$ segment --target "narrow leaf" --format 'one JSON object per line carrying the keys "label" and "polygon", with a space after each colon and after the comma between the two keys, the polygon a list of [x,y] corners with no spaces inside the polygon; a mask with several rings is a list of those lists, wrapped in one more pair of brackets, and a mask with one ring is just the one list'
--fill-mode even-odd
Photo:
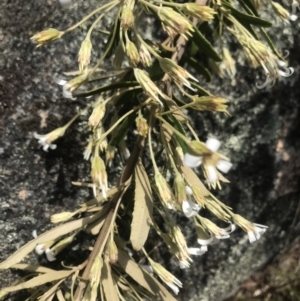
{"label": "narrow leaf", "polygon": [[45,273],[54,272],[55,270],[41,266],[28,264],[16,264],[11,267],[11,268],[18,269],[31,272],[41,273]]}
{"label": "narrow leaf", "polygon": [[198,72],[204,76],[207,82],[210,82],[211,80],[211,75],[208,69],[206,68],[201,64],[194,58],[186,55],[184,55],[184,60],[193,68]]}
{"label": "narrow leaf", "polygon": [[32,251],[33,251],[38,244],[45,243],[49,241],[54,240],[59,237],[66,234],[83,227],[91,223],[99,218],[103,214],[101,210],[95,214],[90,216],[73,221],[60,225],[40,235],[40,236],[23,246],[12,255],[0,264],[0,269],[7,269],[19,262],[27,255]]}
{"label": "narrow leaf", "polygon": [[54,297],[57,290],[60,285],[65,279],[63,279],[61,280],[54,285],[45,293],[39,298],[39,301],[51,301]]}
{"label": "narrow leaf", "polygon": [[101,283],[103,287],[105,298],[106,296],[106,300],[113,301],[119,301],[117,286],[112,276],[111,266],[110,265],[108,256],[105,256],[104,263],[103,261],[103,266],[101,276]]}
{"label": "narrow leaf", "polygon": [[220,62],[222,61],[222,59],[215,50],[211,44],[202,34],[198,29],[196,26],[193,26],[194,31],[193,36],[193,42],[198,46],[199,50],[200,51],[205,54],[209,57],[215,61]]}
{"label": "narrow leaf", "polygon": [[181,166],[180,168],[189,184],[192,186],[194,186],[200,190],[204,197],[205,196],[209,196],[210,194],[210,193],[192,169],[186,166]]}
{"label": "narrow leaf", "polygon": [[165,301],[177,301],[168,291],[165,287],[161,284],[151,275],[146,272],[123,251],[119,250],[118,256],[119,260],[119,263],[126,273],[134,280],[140,285],[146,289],[147,291],[156,296],[160,296],[161,299]]}
{"label": "narrow leaf", "polygon": [[244,13],[231,6],[228,2],[223,1],[223,6],[231,11],[232,15],[239,19],[246,21],[247,23],[261,27],[271,27],[272,25],[273,24],[269,21],[255,16]]}
{"label": "narrow leaf", "polygon": [[66,278],[70,276],[75,271],[71,270],[66,270],[68,271],[61,270],[63,271],[56,271],[37,276],[23,283],[21,283],[17,285],[9,287],[3,289],[3,291],[8,292],[13,292],[24,289],[27,289],[45,284],[46,283]]}
{"label": "narrow leaf", "polygon": [[134,204],[133,217],[131,225],[131,229],[130,240],[134,250],[138,251],[142,249],[147,239],[149,233],[150,227],[149,221],[152,216],[153,206],[151,186],[146,172],[140,158],[139,159],[135,169],[135,189]]}

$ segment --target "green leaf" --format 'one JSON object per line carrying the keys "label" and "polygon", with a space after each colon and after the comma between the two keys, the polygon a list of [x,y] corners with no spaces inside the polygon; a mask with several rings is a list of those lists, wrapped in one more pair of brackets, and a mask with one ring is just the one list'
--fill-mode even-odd
{"label": "green leaf", "polygon": [[109,145],[113,146],[117,146],[125,136],[133,123],[135,121],[136,113],[134,112],[133,111],[130,115],[125,118],[121,124],[117,126],[117,127],[113,132],[112,137],[109,143]]}
{"label": "green leaf", "polygon": [[205,78],[207,82],[210,82],[211,80],[211,75],[208,69],[206,68],[201,64],[194,58],[186,55],[184,55],[184,60],[193,68],[197,70],[197,74],[198,73],[202,74]]}
{"label": "green leaf", "polygon": [[140,158],[139,159],[135,169],[135,188],[134,205],[133,216],[131,225],[131,229],[130,240],[134,250],[138,251],[142,249],[147,239],[149,233],[150,227],[150,221],[152,217],[153,206],[151,186],[146,172]]}
{"label": "green leaf", "polygon": [[253,4],[250,0],[238,0],[238,1],[243,8],[245,9],[248,14],[251,14],[251,11],[255,16],[259,16],[257,11]]}
{"label": "green leaf", "polygon": [[255,25],[261,27],[271,27],[272,25],[273,24],[269,21],[252,15],[244,13],[231,6],[231,4],[225,1],[223,1],[222,4],[224,7],[230,10],[231,14],[239,20],[242,20],[250,24]]}
{"label": "green leaf", "polygon": [[218,62],[221,62],[222,60],[222,59],[215,50],[211,44],[202,34],[198,29],[196,26],[193,26],[194,31],[192,39],[194,43],[195,43],[201,52],[205,54],[212,59]]}
{"label": "green leaf", "polygon": [[120,9],[117,15],[116,20],[113,25],[113,30],[111,31],[106,44],[105,43],[104,53],[108,48],[112,40],[113,40],[112,44],[106,57],[107,58],[109,58],[114,54],[117,47],[119,43],[119,39],[120,23],[120,17],[119,19],[120,11],[121,11]]}
{"label": "green leaf", "polygon": [[276,48],[271,39],[268,35],[263,28],[260,28],[260,30],[262,34],[267,42],[269,46],[276,55],[282,60],[284,60]]}

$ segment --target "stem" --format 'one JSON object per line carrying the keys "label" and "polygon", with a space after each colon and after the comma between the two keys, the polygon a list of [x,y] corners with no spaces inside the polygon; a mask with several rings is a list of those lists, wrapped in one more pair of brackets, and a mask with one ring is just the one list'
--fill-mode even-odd
{"label": "stem", "polygon": [[64,31],[64,34],[71,31],[75,29],[81,25],[86,21],[92,17],[94,15],[100,11],[114,4],[116,5],[120,2],[118,1],[115,1],[108,3],[104,5],[103,6],[98,8],[91,13],[85,17],[80,21],[74,25]]}
{"label": "stem", "polygon": [[[114,41],[114,36],[110,41],[110,42],[106,50],[102,56],[92,70],[89,74],[88,77],[90,77],[97,69],[104,60],[108,54],[112,46]],[[117,19],[119,18],[120,10],[119,11],[117,15],[115,20],[115,24],[117,24]],[[117,26],[115,25],[114,31],[113,35],[115,35],[116,30]]]}
{"label": "stem", "polygon": [[114,125],[110,127],[110,129],[103,134],[96,142],[97,142],[97,144],[102,142],[104,138],[108,136],[124,119],[132,113],[139,109],[151,101],[149,99],[140,105],[135,107],[123,115]]}
{"label": "stem", "polygon": [[153,121],[154,117],[153,106],[152,104],[150,115],[150,121],[152,121],[150,127],[149,125],[148,142],[149,146],[150,156],[154,169],[155,173],[159,172],[159,170],[156,163],[153,151],[152,145],[151,134]]}
{"label": "stem", "polygon": [[159,116],[156,115],[156,118],[164,122],[166,126],[170,129],[177,135],[181,138],[188,144],[190,143],[190,140],[177,130],[172,126],[165,120]]}

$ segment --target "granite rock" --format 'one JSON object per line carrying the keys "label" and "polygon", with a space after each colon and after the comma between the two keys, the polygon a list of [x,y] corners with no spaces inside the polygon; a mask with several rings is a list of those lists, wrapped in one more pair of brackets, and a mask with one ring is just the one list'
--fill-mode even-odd
{"label": "granite rock", "polygon": [[[63,210],[70,211],[87,198],[90,191],[71,186],[71,181],[88,179],[88,164],[83,162],[82,155],[87,137],[83,130],[86,125],[84,115],[79,121],[79,126],[72,127],[64,138],[59,140],[57,150],[46,153],[41,150],[33,136],[33,132],[46,133],[69,120],[84,104],[84,99],[70,100],[63,98],[61,89],[53,80],[52,75],[74,69],[79,45],[84,36],[83,32],[70,33],[62,40],[38,49],[29,39],[35,33],[49,27],[65,28],[78,21],[98,3],[94,0],[74,1],[70,8],[62,8],[58,1],[15,1],[1,0],[0,7],[0,209],[0,262],[30,239],[32,231],[36,229],[40,233],[50,228],[49,216]],[[217,136],[223,143],[221,150],[230,157],[234,165],[228,176],[231,183],[215,194],[238,213],[255,222],[268,225],[270,230],[257,243],[250,245],[245,234],[240,230],[231,235],[231,239],[210,247],[208,252],[200,258],[195,258],[191,269],[180,271],[174,260],[164,253],[162,259],[184,284],[179,296],[179,300],[221,301],[236,289],[241,282],[249,277],[253,271],[264,266],[299,234],[299,219],[297,219],[300,187],[300,147],[299,132],[300,108],[299,69],[300,64],[299,49],[300,44],[299,26],[283,28],[278,27],[273,30],[273,37],[280,36],[277,42],[280,49],[290,49],[289,62],[295,69],[295,74],[286,80],[278,82],[271,90],[256,90],[255,85],[257,72],[239,65],[236,81],[215,78],[206,87],[216,94],[230,98],[231,118],[218,114],[196,113],[190,115],[202,140],[209,135]],[[18,274],[14,271],[1,272],[0,287],[11,284]],[[181,223],[185,233],[191,237],[190,244],[195,241],[187,220],[182,219]],[[44,259],[31,255],[31,259],[44,263]],[[106,15],[106,23],[111,22],[111,15]]]}

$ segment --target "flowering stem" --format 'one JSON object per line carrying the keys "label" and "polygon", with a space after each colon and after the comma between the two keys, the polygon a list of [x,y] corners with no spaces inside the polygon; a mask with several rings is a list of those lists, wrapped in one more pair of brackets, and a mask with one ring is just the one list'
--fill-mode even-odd
{"label": "flowering stem", "polygon": [[108,7],[114,5],[112,4],[116,5],[120,2],[118,1],[115,1],[108,3],[104,5],[103,6],[98,8],[91,13],[85,17],[79,22],[69,28],[64,31],[64,34],[73,30],[80,26],[86,21],[92,17],[94,15],[100,11],[107,8]]}
{"label": "flowering stem", "polygon": [[[158,172],[159,172],[155,159],[152,147],[151,133],[152,129],[152,125],[150,125],[149,128],[148,139],[149,149],[151,161],[152,161],[155,173]],[[151,124],[153,123],[154,114],[153,109],[154,111],[153,106],[154,108],[153,104],[151,108],[151,113],[150,120],[152,121]]]}
{"label": "flowering stem", "polygon": [[[108,54],[111,49],[112,46],[114,41],[114,39],[113,37],[110,41],[110,42],[106,50],[102,56],[94,67],[90,72],[88,75],[89,78],[97,69],[104,60]],[[119,17],[119,12],[116,17],[115,21],[117,24],[117,21]],[[114,34],[115,36],[115,32],[114,30]]]}
{"label": "flowering stem", "polygon": [[189,144],[190,142],[190,140],[177,130],[172,126],[165,120],[159,116],[157,114],[156,117],[157,118],[160,120],[170,129],[177,135],[185,141],[185,143]]}
{"label": "flowering stem", "polygon": [[138,106],[135,107],[126,113],[112,126],[104,133],[101,136],[96,142],[98,144],[102,142],[104,138],[106,138],[121,122],[128,116],[134,112],[138,110],[149,103],[152,100],[149,98],[143,103]]}

